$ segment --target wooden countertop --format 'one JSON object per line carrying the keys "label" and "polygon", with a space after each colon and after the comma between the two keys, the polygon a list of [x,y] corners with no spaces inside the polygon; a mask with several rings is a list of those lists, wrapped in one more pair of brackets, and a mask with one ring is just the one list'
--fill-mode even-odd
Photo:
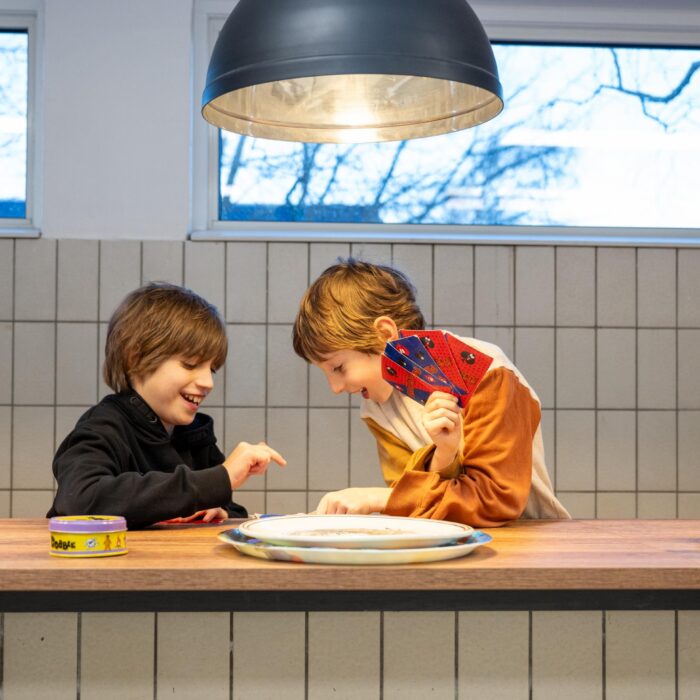
{"label": "wooden countertop", "polygon": [[[286,605],[279,598],[302,592],[308,601],[321,594],[337,594],[328,600],[342,601],[342,592],[354,593],[358,603],[367,597],[366,592],[387,592],[376,600],[388,602],[401,592],[417,600],[439,591],[445,600],[465,600],[464,592],[511,592],[510,601],[517,594],[530,593],[530,601],[557,592],[630,592],[677,591],[693,609],[700,598],[700,520],[619,520],[521,521],[487,531],[494,541],[459,559],[427,564],[376,566],[322,566],[260,560],[243,555],[217,540],[218,533],[235,525],[235,521],[217,525],[165,526],[128,533],[129,554],[115,557],[71,559],[50,556],[47,519],[5,519],[0,521],[0,609],[30,609],[32,595],[41,609],[73,609],[92,592],[94,599],[129,600],[128,609],[138,609],[163,599],[160,591],[181,600],[187,609],[210,608],[213,603],[195,603],[198,593],[214,594],[230,605],[232,600],[253,600],[243,594],[274,593],[278,609],[290,609],[302,602]],[[54,606],[48,601],[60,599],[59,592],[68,603]],[[87,609],[111,609],[112,603],[106,604]]]}

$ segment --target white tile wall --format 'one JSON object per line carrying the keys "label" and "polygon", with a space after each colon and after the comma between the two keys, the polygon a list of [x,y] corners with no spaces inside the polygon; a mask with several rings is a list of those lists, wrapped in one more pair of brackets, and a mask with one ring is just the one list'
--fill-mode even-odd
{"label": "white tile wall", "polygon": [[325,488],[382,484],[374,441],[359,418],[358,399],[331,394],[321,372],[295,356],[291,347],[291,326],[301,294],[321,270],[347,254],[402,267],[415,281],[426,318],[443,327],[498,343],[514,359],[542,400],[544,436],[549,469],[562,496],[578,516],[622,517],[688,517],[697,512],[700,493],[700,374],[696,370],[700,347],[700,250],[587,247],[389,244],[221,243],[41,240],[0,241],[0,502],[9,514],[43,515],[46,498],[54,486],[50,468],[53,452],[80,414],[106,392],[100,370],[107,319],[124,295],[148,279],[186,283],[217,305],[226,317],[231,349],[227,365],[219,374],[209,401],[221,446],[228,452],[240,441],[268,440],[290,460],[287,469],[272,468],[267,476],[253,480],[242,489],[256,508],[299,509],[304,504],[315,504]]}

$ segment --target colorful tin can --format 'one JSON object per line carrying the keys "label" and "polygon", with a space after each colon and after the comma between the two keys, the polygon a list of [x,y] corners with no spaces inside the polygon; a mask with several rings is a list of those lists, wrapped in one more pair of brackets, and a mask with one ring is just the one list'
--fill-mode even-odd
{"label": "colorful tin can", "polygon": [[55,556],[68,557],[113,556],[127,553],[126,538],[126,519],[120,516],[98,515],[88,515],[86,516],[59,516],[51,518],[49,523],[50,539],[50,554]]}

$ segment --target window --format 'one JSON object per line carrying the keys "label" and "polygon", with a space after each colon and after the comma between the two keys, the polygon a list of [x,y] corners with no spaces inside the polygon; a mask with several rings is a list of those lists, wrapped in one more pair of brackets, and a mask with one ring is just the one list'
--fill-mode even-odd
{"label": "window", "polygon": [[[700,212],[691,193],[700,154],[700,49],[695,28],[700,21],[697,11],[676,3],[667,20],[661,10],[640,24],[638,16],[582,8],[574,14],[554,3],[545,10],[508,4],[506,21],[497,1],[479,13],[493,41],[507,106],[501,115],[481,127],[428,139],[378,144],[317,145],[261,140],[220,131],[206,125],[208,148],[198,147],[195,135],[194,219],[195,240],[233,236],[316,239],[353,239],[424,240],[591,241],[700,243]],[[200,36],[207,33],[207,51],[200,51],[198,78],[202,86],[209,54],[228,10],[213,0],[199,0]],[[206,25],[200,17],[205,6],[211,10]],[[195,130],[203,128],[197,108]]]}
{"label": "window", "polygon": [[639,227],[700,228],[700,208],[688,192],[688,183],[695,179],[700,158],[700,50],[502,44],[494,47],[505,93],[506,110],[495,119],[476,128],[432,138],[382,144],[299,144],[256,139],[221,131],[219,167],[219,219],[231,221],[293,221],[333,223]]}
{"label": "window", "polygon": [[28,48],[28,34],[26,30],[8,30],[0,28],[0,219],[26,219],[27,203],[27,166]]}

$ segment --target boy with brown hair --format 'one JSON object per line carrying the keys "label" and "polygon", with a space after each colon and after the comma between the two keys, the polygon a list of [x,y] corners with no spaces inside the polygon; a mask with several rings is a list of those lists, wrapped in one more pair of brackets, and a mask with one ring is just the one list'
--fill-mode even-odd
{"label": "boy with brown hair", "polygon": [[186,521],[200,518],[206,522],[219,518],[248,516],[245,508],[231,501],[232,492],[252,474],[263,474],[271,461],[284,465],[282,456],[264,443],[252,444],[241,442],[227,457],[217,448],[212,419],[199,411],[199,406],[213,387],[213,375],[224,364],[228,347],[225,326],[216,308],[194,292],[171,284],[151,283],[131,292],[112,315],[107,333],[103,379],[115,391],[85,413],[59,447],[52,466],[59,487],[47,517],[62,515],[97,514],[125,516],[129,528],[139,528],[167,519]]}
{"label": "boy with brown hair", "polygon": [[381,355],[387,342],[398,339],[400,329],[417,330],[426,328],[424,318],[416,302],[414,287],[403,273],[390,267],[350,259],[327,268],[305,293],[293,329],[294,352],[323,371],[332,391],[362,394],[361,416],[377,441],[380,462],[387,488],[350,488],[326,494],[319,503],[316,513],[367,513],[380,511],[386,514],[450,520],[476,526],[498,526],[522,516],[536,518],[569,518],[568,513],[555,497],[545,466],[538,397],[498,346],[468,337],[460,340],[493,358],[490,368],[463,410],[455,396],[442,392],[431,393],[424,407],[396,390],[382,378]]}

